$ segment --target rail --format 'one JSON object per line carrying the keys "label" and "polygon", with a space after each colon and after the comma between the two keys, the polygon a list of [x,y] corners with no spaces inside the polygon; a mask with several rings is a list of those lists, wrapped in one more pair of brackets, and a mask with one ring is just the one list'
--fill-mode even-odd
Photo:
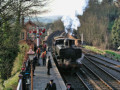
{"label": "rail", "polygon": [[22,90],[22,79],[20,79],[18,83],[17,90]]}
{"label": "rail", "polygon": [[[101,65],[103,65],[104,67],[110,68],[110,69],[115,70],[117,72],[120,73],[120,69],[119,68],[120,65],[117,65],[117,64],[111,63],[112,62],[106,61],[104,59],[101,59],[102,58],[96,57],[96,56],[88,55],[91,56],[91,57],[86,56],[89,58],[91,58],[93,62],[95,62]],[[92,57],[94,57],[93,59]],[[95,60],[94,58],[96,58]],[[100,60],[102,60],[100,61]],[[97,60],[96,60],[97,59]]]}
{"label": "rail", "polygon": [[[85,57],[87,62],[85,62],[83,63],[89,65],[89,67],[93,69],[93,71],[97,74],[106,82],[107,82],[108,86],[109,85],[114,89],[120,89],[120,85],[119,87],[120,83],[120,81],[110,74],[100,67],[93,62],[89,59],[86,57]],[[111,81],[113,82],[110,82]]]}
{"label": "rail", "polygon": [[[103,87],[103,85],[99,83],[101,83],[103,83],[105,86],[109,88],[109,90],[113,90],[104,80],[103,81],[101,77],[100,77],[91,69],[85,64],[83,64],[83,68],[84,67],[91,72],[91,75],[95,77],[93,78],[98,81],[100,80],[101,82],[98,83],[98,82],[95,82],[95,83],[96,85],[95,85],[98,90],[99,88],[100,87]],[[90,74],[89,76],[85,75],[89,78]],[[99,84],[99,86],[98,88],[97,86]],[[104,86],[104,88],[105,88],[105,87]],[[107,89],[107,88],[106,87],[106,89]]]}
{"label": "rail", "polygon": [[[83,79],[82,79],[78,73],[75,74],[77,75],[79,79],[83,84],[87,90],[91,90],[90,89]],[[90,84],[89,83],[89,85],[90,85]]]}

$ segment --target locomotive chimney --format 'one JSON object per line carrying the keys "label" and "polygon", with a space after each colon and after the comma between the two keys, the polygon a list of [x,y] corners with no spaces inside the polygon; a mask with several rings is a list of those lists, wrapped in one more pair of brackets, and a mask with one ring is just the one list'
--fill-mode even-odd
{"label": "locomotive chimney", "polygon": [[69,37],[68,36],[67,32],[66,34],[65,32],[65,38]]}

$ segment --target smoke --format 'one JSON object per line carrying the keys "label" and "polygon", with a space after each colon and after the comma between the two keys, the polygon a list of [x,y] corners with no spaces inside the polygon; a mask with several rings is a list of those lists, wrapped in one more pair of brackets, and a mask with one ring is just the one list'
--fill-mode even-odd
{"label": "smoke", "polygon": [[[89,4],[89,0],[79,0],[79,2],[79,3],[75,1],[78,1],[78,0],[71,0],[74,2],[72,4],[74,5],[70,6],[74,8],[72,12],[71,10],[71,13],[67,13],[69,14],[63,16],[61,20],[62,21],[65,28],[65,32],[70,34],[71,36],[73,34],[73,30],[77,30],[78,26],[79,28],[80,26],[81,25],[79,20],[77,16],[79,15],[83,15],[83,13],[88,5]],[[68,2],[67,4],[69,4]]]}
{"label": "smoke", "polygon": [[98,0],[98,3],[101,4],[103,0]]}
{"label": "smoke", "polygon": [[113,2],[115,2],[120,1],[120,0],[113,0]]}
{"label": "smoke", "polygon": [[[100,5],[103,1],[104,0],[98,0],[98,2]],[[111,0],[114,2],[119,1],[117,0]]]}

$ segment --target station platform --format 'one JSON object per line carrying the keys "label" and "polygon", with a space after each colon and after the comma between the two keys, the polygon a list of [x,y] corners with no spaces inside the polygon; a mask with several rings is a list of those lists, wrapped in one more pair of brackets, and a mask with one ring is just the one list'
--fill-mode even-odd
{"label": "station platform", "polygon": [[42,60],[40,59],[39,58],[39,62],[41,65],[40,66],[36,66],[34,73],[35,75],[33,78],[33,90],[45,90],[45,88],[47,84],[47,82],[48,84],[50,80],[53,79],[54,81],[55,84],[56,82],[56,86],[57,90],[66,90],[66,87],[60,74],[58,71],[58,70],[54,62],[50,51],[49,53],[48,51],[47,56],[49,55],[51,59],[52,64],[52,68],[50,70],[50,74],[52,75],[47,75],[47,67],[42,65]]}

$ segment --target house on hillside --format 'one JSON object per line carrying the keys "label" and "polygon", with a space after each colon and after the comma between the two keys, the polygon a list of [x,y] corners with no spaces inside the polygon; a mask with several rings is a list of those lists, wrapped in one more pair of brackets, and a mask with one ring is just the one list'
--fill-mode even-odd
{"label": "house on hillside", "polygon": [[[36,46],[37,44],[37,37],[39,37],[39,46],[41,44],[43,39],[41,39],[43,35],[43,38],[46,34],[46,28],[44,27],[40,27],[31,21],[29,21],[25,23],[23,29],[21,31],[20,35],[20,39],[19,43],[25,43],[30,44],[30,42],[33,42]],[[37,28],[39,28],[39,34],[37,34]]]}
{"label": "house on hillside", "polygon": [[21,31],[20,35],[20,39],[19,43],[28,43],[26,42],[30,40],[34,41],[35,44],[36,42],[36,34],[37,32],[35,28],[36,27],[38,26],[31,21],[29,21],[25,23],[23,29]]}

